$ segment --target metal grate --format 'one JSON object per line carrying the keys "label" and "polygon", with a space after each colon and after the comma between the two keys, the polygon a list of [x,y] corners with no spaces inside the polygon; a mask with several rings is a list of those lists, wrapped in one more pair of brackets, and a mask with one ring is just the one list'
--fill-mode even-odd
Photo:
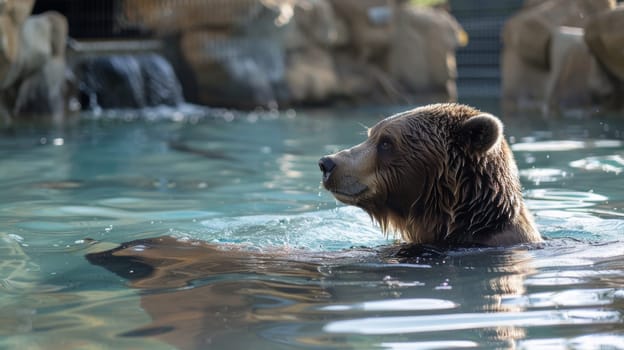
{"label": "metal grate", "polygon": [[123,20],[121,14],[122,0],[41,0],[34,3],[33,14],[38,14],[47,11],[56,11],[61,13],[66,16],[69,26],[69,36],[73,38],[80,39],[121,38],[138,38],[150,35],[144,30],[135,26],[127,25]]}
{"label": "metal grate", "polygon": [[502,28],[506,20],[522,6],[523,0],[450,0],[452,12],[469,36],[469,44],[465,47],[458,50],[457,55],[458,79],[458,93],[459,97],[482,96],[500,96],[500,55],[502,47],[502,41],[500,36]]}

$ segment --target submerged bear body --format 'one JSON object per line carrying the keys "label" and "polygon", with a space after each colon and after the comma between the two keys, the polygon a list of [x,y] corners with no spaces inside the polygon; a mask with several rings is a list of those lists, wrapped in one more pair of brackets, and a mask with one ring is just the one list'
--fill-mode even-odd
{"label": "submerged bear body", "polygon": [[510,149],[503,136],[503,126],[498,118],[465,105],[453,104],[436,104],[421,107],[386,118],[370,129],[366,141],[349,149],[321,158],[319,165],[323,174],[323,184],[339,201],[362,208],[387,232],[397,232],[406,242],[463,246],[476,245],[501,246],[542,241],[541,237],[523,201],[517,167]]}

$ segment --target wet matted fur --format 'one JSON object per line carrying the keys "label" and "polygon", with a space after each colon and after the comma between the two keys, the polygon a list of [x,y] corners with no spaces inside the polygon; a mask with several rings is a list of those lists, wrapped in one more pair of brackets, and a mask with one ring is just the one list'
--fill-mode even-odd
{"label": "wet matted fur", "polygon": [[457,104],[435,104],[421,107],[386,118],[369,129],[367,141],[353,147],[322,158],[319,162],[323,175],[323,185],[340,201],[364,209],[381,227],[384,232],[397,232],[406,242],[451,245],[509,245],[542,241],[523,200],[517,167],[510,149],[503,135],[503,125],[497,117],[465,105]]}

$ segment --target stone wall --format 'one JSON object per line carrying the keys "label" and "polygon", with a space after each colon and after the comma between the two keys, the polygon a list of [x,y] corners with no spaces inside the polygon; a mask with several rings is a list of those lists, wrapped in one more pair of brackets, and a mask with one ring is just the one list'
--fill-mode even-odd
{"label": "stone wall", "polygon": [[187,0],[126,0],[123,9],[127,21],[150,30],[178,49],[178,55],[190,73],[181,76],[186,95],[194,102],[216,106],[247,108],[259,106],[277,106],[323,104],[341,101],[352,103],[403,103],[417,101],[446,101],[456,99],[455,49],[467,42],[467,36],[455,19],[444,10],[414,7],[404,0]]}
{"label": "stone wall", "polygon": [[[167,56],[173,59],[186,96],[193,102],[214,106],[244,108],[341,103],[365,104],[386,103],[421,103],[433,101],[451,101],[456,99],[455,50],[467,43],[467,34],[446,10],[415,7],[403,0],[126,0],[119,9],[125,23],[143,28],[155,34],[165,44]],[[502,94],[506,106],[547,110],[623,108],[624,90],[624,5],[615,6],[615,0],[527,0],[522,10],[508,20],[502,33],[504,50],[501,56]],[[68,28],[66,19],[55,11],[29,17],[34,0],[3,0],[0,5],[0,124],[10,124],[16,117],[43,117],[58,121],[66,114],[69,95],[78,83],[67,67],[65,55]]]}
{"label": "stone wall", "polygon": [[[456,99],[456,85],[455,49],[466,44],[467,34],[446,10],[415,7],[403,0],[126,0],[119,2],[120,17],[125,24],[142,28],[152,33],[165,44],[165,54],[173,60],[187,99],[200,104],[238,108],[277,107],[342,103],[361,104],[452,101]],[[25,117],[60,121],[68,110],[68,100],[86,85],[89,98],[96,96],[98,105],[107,98],[98,89],[99,83],[92,84],[85,78],[93,67],[115,68],[112,72],[125,71],[112,56],[101,59],[107,64],[100,64],[96,57],[91,60],[77,60],[73,53],[71,68],[66,64],[67,20],[60,13],[48,12],[30,17],[34,0],[5,0],[0,8],[0,120],[4,125]],[[113,102],[110,107],[141,106],[140,98],[119,105]],[[100,82],[116,81],[108,72]],[[90,100],[83,101],[83,109],[96,104]],[[119,62],[134,62],[130,57],[120,57]],[[105,88],[106,92],[114,93],[117,89]],[[133,94],[124,92],[124,99]]]}

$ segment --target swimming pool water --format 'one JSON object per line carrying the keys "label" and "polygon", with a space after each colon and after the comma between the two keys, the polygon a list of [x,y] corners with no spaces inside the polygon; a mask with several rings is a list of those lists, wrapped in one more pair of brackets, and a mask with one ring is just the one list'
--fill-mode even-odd
{"label": "swimming pool water", "polygon": [[[540,246],[509,249],[475,249],[444,252],[426,248],[408,257],[379,257],[379,248],[395,242],[392,237],[385,238],[362,210],[341,205],[320,187],[319,157],[365,140],[365,127],[403,107],[381,108],[238,113],[218,110],[188,117],[176,111],[164,112],[164,119],[135,118],[137,112],[121,111],[105,117],[86,116],[77,125],[55,128],[22,127],[0,136],[0,348],[15,349],[125,348],[236,349],[448,349],[452,348],[587,349],[624,349],[624,163],[624,121],[618,115],[579,119],[502,116],[519,166],[527,201],[547,242]],[[129,241],[136,242],[96,260],[86,258]],[[474,104],[496,114],[494,106]]]}

